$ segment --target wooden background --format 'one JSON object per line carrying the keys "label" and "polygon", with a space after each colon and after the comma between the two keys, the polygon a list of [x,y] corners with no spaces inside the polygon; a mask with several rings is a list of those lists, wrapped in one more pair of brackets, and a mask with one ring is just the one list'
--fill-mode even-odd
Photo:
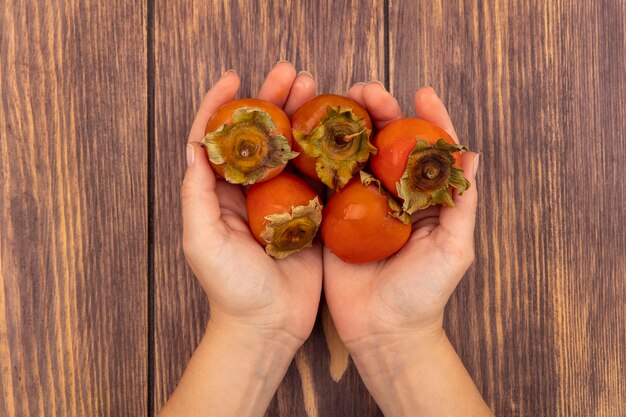
{"label": "wooden background", "polygon": [[[235,68],[243,78],[241,96],[254,95],[270,67],[281,58],[315,74],[321,92],[345,93],[353,82],[377,79],[388,85],[410,115],[413,90],[430,83],[448,106],[462,141],[481,153],[476,261],[449,302],[445,327],[483,395],[498,416],[626,416],[626,210],[626,183],[622,166],[626,156],[626,1],[463,0],[458,2],[381,0],[365,1],[163,1],[3,0],[0,4],[0,214],[0,416],[151,416],[167,400],[202,334],[209,308],[182,255],[179,192],[184,169],[184,143],[200,97],[226,69]],[[303,349],[304,385],[294,363],[268,410],[267,416],[381,416],[351,365],[339,384],[330,380],[328,352],[319,323]]]}

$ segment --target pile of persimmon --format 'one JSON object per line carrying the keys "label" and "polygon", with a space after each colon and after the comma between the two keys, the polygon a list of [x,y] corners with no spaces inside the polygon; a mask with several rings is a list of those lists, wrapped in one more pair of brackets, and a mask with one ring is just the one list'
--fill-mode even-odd
{"label": "pile of persimmon", "polygon": [[[280,259],[311,246],[320,229],[323,243],[339,258],[348,263],[364,263],[382,260],[396,253],[407,241],[411,232],[411,215],[417,211],[439,204],[453,207],[452,187],[461,193],[470,186],[460,167],[460,153],[467,150],[442,129],[424,119],[408,118],[396,120],[374,134],[370,116],[362,106],[347,97],[325,94],[314,97],[299,108],[290,120],[282,110],[271,103],[255,99],[236,99],[221,107],[208,121],[202,142],[215,173],[231,183],[247,186],[246,206],[251,233],[270,256]],[[323,207],[324,196],[315,191],[310,182],[322,184],[333,192]],[[290,164],[297,168],[284,171]]]}

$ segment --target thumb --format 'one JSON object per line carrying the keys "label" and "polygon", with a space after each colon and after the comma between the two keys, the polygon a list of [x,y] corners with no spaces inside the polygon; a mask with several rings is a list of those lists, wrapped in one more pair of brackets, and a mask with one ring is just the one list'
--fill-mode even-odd
{"label": "thumb", "polygon": [[442,244],[456,242],[453,246],[457,248],[473,248],[473,241],[478,195],[476,181],[476,171],[478,167],[479,158],[479,154],[472,152],[463,153],[462,160],[462,166],[464,174],[470,183],[470,187],[461,195],[455,191],[454,201],[456,207],[442,207],[440,212],[439,225],[436,229],[437,233],[442,235]]}
{"label": "thumb", "polygon": [[216,186],[216,179],[205,152],[198,142],[189,142],[186,146],[186,152],[187,168],[181,190],[181,200],[183,219],[183,241],[185,246],[190,249],[205,241],[207,236],[224,236],[224,229],[220,219],[221,214],[218,197],[215,190]]}

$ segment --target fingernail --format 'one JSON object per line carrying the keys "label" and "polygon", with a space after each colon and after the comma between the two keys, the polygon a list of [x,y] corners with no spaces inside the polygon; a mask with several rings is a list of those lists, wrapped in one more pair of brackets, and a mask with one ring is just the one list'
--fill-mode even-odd
{"label": "fingernail", "polygon": [[378,85],[382,88],[382,89],[386,91],[386,89],[383,83],[377,80],[372,80],[374,81],[371,81],[367,84]]}
{"label": "fingernail", "polygon": [[360,85],[366,85],[366,83],[364,82],[357,82],[353,84],[353,86]]}
{"label": "fingernail", "polygon": [[436,91],[430,86],[426,87],[431,90],[431,92],[435,95],[437,95]]}
{"label": "fingernail", "polygon": [[186,149],[186,158],[187,166],[189,167],[193,165],[195,161],[195,149],[193,145],[189,144],[187,144]]}
{"label": "fingernail", "polygon": [[313,78],[313,75],[309,72],[305,70],[300,71],[297,75],[298,76],[305,75],[310,77]]}
{"label": "fingernail", "polygon": [[291,64],[290,61],[286,60],[280,60],[276,63],[275,67],[276,66],[280,64],[285,63]]}
{"label": "fingernail", "polygon": [[474,157],[473,166],[473,177],[476,178],[477,173],[479,165],[480,159],[480,154],[478,154]]}
{"label": "fingernail", "polygon": [[231,73],[236,74],[236,71],[233,69],[228,69],[228,70],[224,72],[221,78],[224,78]]}

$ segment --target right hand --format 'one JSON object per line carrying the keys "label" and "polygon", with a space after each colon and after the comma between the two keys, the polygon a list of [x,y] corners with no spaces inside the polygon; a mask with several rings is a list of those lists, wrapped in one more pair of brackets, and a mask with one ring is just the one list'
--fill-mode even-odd
{"label": "right hand", "polygon": [[[473,239],[477,198],[475,171],[477,164],[476,153],[468,152],[463,154],[462,167],[471,187],[461,195],[454,195],[455,208],[434,206],[413,215],[413,231],[406,245],[395,255],[383,261],[359,265],[346,264],[325,248],[324,256],[324,291],[328,306],[340,337],[352,355],[360,372],[368,372],[370,363],[382,354],[394,355],[398,350],[431,343],[436,344],[444,336],[442,326],[444,308],[451,294],[474,259]],[[378,129],[401,117],[402,113],[397,100],[378,83],[356,84],[349,90],[349,96],[365,106]],[[418,116],[437,124],[458,140],[445,106],[430,87],[417,90],[414,98]]]}

